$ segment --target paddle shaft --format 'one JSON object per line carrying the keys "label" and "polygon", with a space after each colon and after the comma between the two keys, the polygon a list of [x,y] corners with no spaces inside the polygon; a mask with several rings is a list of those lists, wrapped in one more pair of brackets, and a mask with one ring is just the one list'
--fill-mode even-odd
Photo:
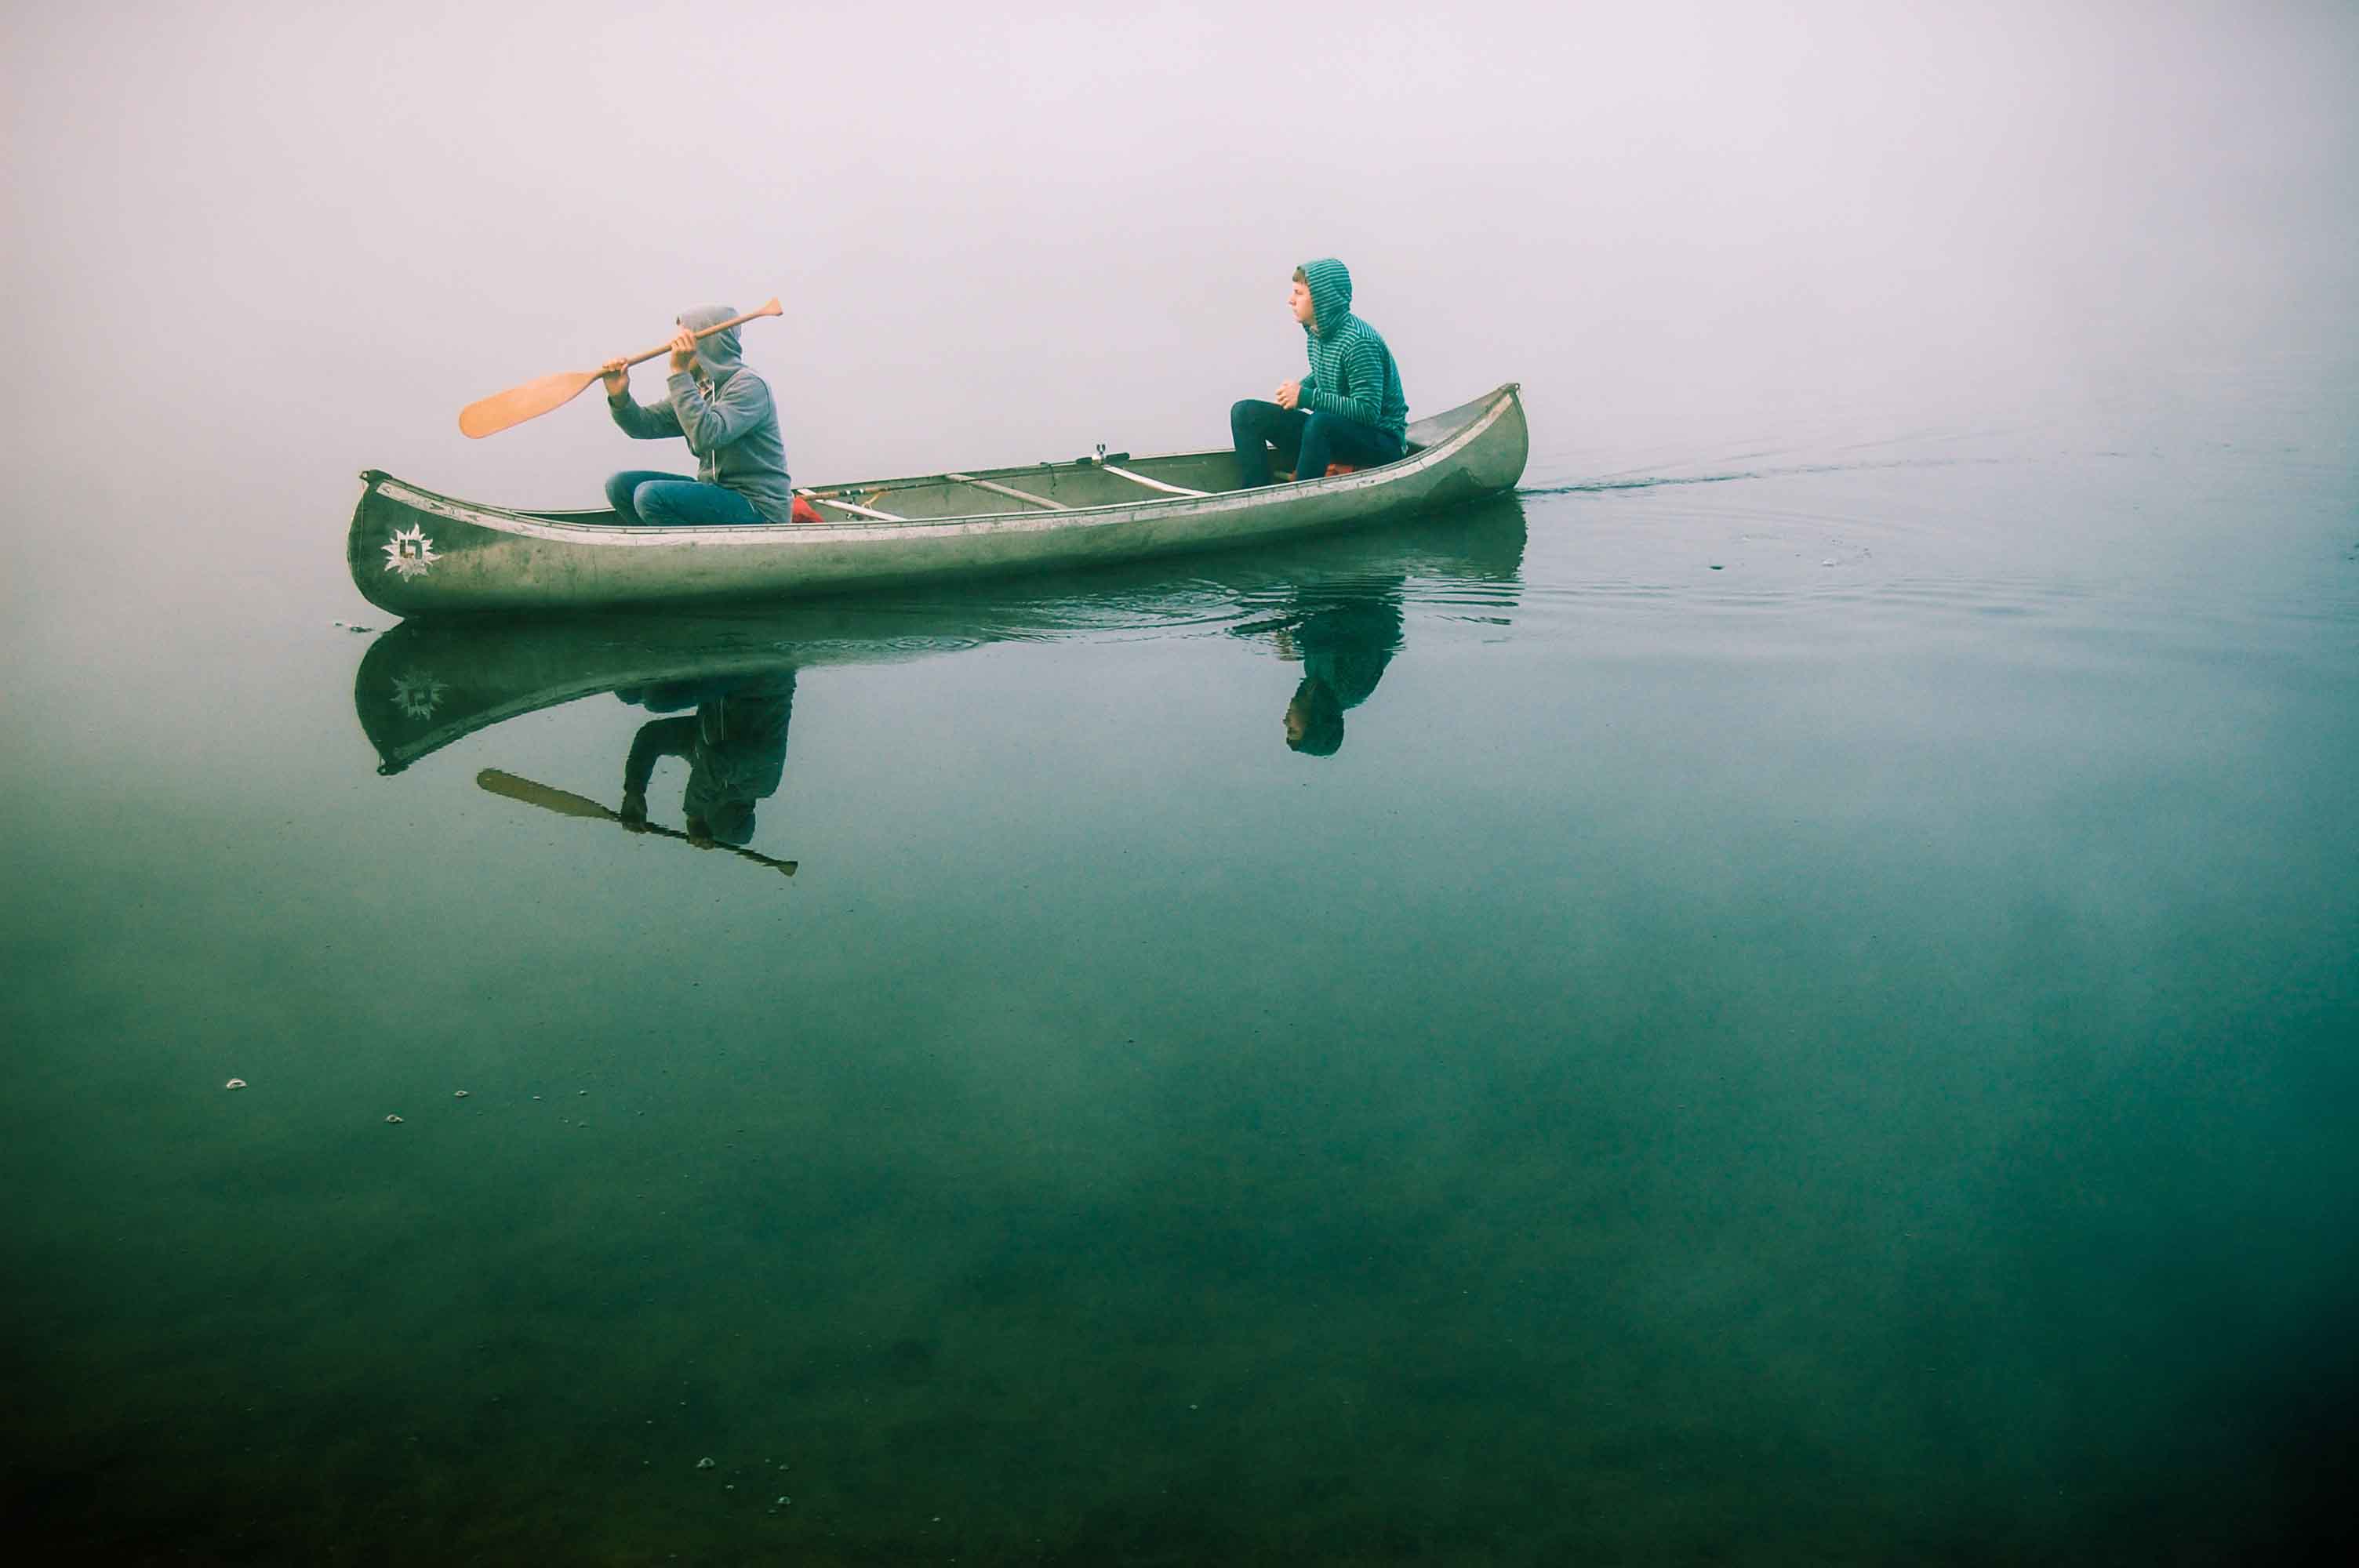
{"label": "paddle shaft", "polygon": [[[740,326],[764,317],[782,314],[781,301],[775,297],[759,308],[711,326],[696,330],[693,335],[699,341],[716,333]],[[634,366],[670,351],[671,341],[668,340],[663,343],[626,358],[622,362],[627,366]]]}

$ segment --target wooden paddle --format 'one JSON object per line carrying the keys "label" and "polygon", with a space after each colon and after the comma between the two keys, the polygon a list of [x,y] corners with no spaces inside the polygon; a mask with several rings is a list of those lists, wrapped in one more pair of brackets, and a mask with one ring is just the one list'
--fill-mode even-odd
{"label": "wooden paddle", "polygon": [[[463,435],[479,439],[562,406],[601,378],[601,371],[547,375],[474,403],[461,411],[458,421]],[[698,340],[763,317],[782,315],[781,301],[775,297],[755,311],[696,330]],[[668,342],[627,358],[625,364],[633,366],[669,352]]]}
{"label": "wooden paddle", "polygon": [[[591,799],[495,769],[479,771],[476,783],[487,792],[571,816],[606,820],[631,826],[617,813]],[[651,824],[639,824],[637,829],[657,836],[696,844],[701,847],[727,849],[734,854],[792,877],[799,862],[775,860],[749,849],[693,838],[685,832]]]}

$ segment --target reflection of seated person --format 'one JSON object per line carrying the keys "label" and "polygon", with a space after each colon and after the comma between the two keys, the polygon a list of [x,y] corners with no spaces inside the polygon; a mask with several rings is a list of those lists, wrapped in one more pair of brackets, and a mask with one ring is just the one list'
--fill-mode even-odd
{"label": "reflection of seated person", "polygon": [[637,730],[626,761],[621,816],[628,824],[645,824],[647,813],[646,793],[659,758],[684,757],[690,768],[682,805],[690,838],[743,848],[754,837],[756,803],[774,794],[781,783],[795,685],[793,670],[749,676],[668,684],[651,688],[617,691],[617,697],[659,713],[693,706],[693,713],[647,722]]}
{"label": "reflection of seated person", "polygon": [[1343,745],[1344,711],[1364,702],[1374,691],[1391,658],[1402,644],[1403,611],[1396,591],[1361,593],[1307,609],[1301,619],[1277,634],[1281,655],[1300,658],[1305,672],[1285,712],[1285,730],[1289,749],[1313,756],[1332,756]]}

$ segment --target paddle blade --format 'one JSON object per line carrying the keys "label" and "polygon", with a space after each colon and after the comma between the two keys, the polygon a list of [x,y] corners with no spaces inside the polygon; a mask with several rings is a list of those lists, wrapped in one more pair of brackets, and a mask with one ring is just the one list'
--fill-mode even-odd
{"label": "paddle blade", "polygon": [[596,801],[495,769],[481,770],[476,782],[484,791],[573,816],[612,819],[617,815]]}
{"label": "paddle blade", "polygon": [[480,438],[560,407],[601,378],[598,372],[553,373],[469,405],[459,416],[460,429],[469,438]]}

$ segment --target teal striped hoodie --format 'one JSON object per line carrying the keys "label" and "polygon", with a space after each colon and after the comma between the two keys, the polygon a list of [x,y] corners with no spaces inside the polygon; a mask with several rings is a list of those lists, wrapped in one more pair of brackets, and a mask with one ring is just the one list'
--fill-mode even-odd
{"label": "teal striped hoodie", "polygon": [[1381,334],[1350,311],[1353,289],[1347,267],[1332,256],[1303,263],[1300,268],[1313,301],[1316,325],[1305,328],[1310,373],[1300,381],[1300,406],[1309,411],[1347,416],[1405,438],[1408,406],[1397,367]]}

